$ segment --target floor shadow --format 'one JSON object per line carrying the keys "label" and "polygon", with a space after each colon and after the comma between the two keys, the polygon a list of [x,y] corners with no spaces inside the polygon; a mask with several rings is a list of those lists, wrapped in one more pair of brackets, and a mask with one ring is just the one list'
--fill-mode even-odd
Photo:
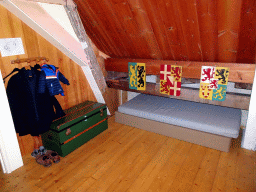
{"label": "floor shadow", "polygon": [[234,139],[234,137],[231,142],[231,146],[230,149],[237,149],[241,148],[241,143],[242,139],[243,129],[240,129],[238,138]]}

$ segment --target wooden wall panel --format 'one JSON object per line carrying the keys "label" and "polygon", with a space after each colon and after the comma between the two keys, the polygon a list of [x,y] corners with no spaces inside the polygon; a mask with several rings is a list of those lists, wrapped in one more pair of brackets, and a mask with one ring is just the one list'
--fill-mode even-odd
{"label": "wooden wall panel", "polygon": [[256,4],[256,0],[150,0],[89,0],[85,1],[79,0],[74,0],[78,7],[78,10],[89,36],[99,49],[113,58],[153,59],[184,61],[195,61],[252,63],[255,56],[255,29],[256,15],[255,17]]}
{"label": "wooden wall panel", "polygon": [[218,44],[219,48],[218,53],[218,61],[221,62],[236,62],[236,58],[238,47],[239,32],[240,16],[241,10],[242,0],[218,0],[217,6],[218,14]]}
{"label": "wooden wall panel", "polygon": [[[124,31],[126,36],[127,44],[126,42],[125,47],[129,48],[129,55],[131,55],[134,57],[146,57],[146,59],[149,52],[150,52],[147,46],[144,45],[146,45],[146,41],[139,35],[140,31],[136,22],[134,18],[132,9],[129,5],[128,2],[119,2],[112,5],[115,10],[116,20],[120,23],[121,27],[119,30]],[[121,48],[122,50],[123,46],[118,48],[120,49]],[[113,54],[109,55],[112,56],[112,55]]]}
{"label": "wooden wall panel", "polygon": [[[104,37],[103,43],[104,47],[107,47],[107,51],[109,48],[109,51],[104,52],[107,54],[112,53],[113,53],[116,55],[121,55],[121,51],[117,49],[117,46],[115,38],[114,40],[111,32],[111,34],[106,33],[106,31],[100,26],[104,26],[104,22],[99,19],[99,16],[100,16],[103,18],[105,18],[105,16],[101,14],[101,15],[97,15],[102,12],[98,11],[98,8],[95,4],[95,6],[91,8],[90,4],[90,1],[82,1],[81,4],[85,7],[87,8],[86,17],[84,17],[83,16],[82,21],[86,23],[92,21],[93,21],[92,26],[92,30],[94,31],[96,30],[99,35]],[[85,29],[89,31],[90,31],[90,28],[87,28],[88,25],[85,25]],[[101,40],[99,40],[101,45],[102,45]],[[94,36],[92,31],[92,35]],[[96,43],[95,43],[96,45],[98,44]],[[109,25],[108,27],[110,27]],[[109,46],[110,45],[112,46]]]}
{"label": "wooden wall panel", "polygon": [[[11,64],[11,60],[18,58],[39,57],[43,56],[49,58],[49,64],[52,64],[56,66],[70,82],[69,86],[62,84],[62,86],[65,92],[65,96],[56,96],[62,107],[64,109],[68,108],[82,102],[86,100],[97,101],[86,78],[80,66],[70,59],[36,32],[29,27],[18,18],[8,11],[4,7],[0,6],[0,38],[14,38],[18,37],[22,38],[25,54],[16,56],[4,57],[0,56],[0,67],[3,78],[7,75],[16,67],[21,68],[27,65],[26,63],[20,64]],[[28,135],[26,136],[18,137],[19,142],[22,155],[24,155],[32,152],[33,148],[33,141],[32,136]],[[9,78],[9,76],[6,80],[5,86],[7,86]],[[35,65],[34,61],[31,65]]]}
{"label": "wooden wall panel", "polygon": [[168,27],[165,24],[162,16],[159,13],[158,15],[159,10],[160,12],[165,11],[164,7],[162,5],[158,0],[154,1],[150,1],[144,0],[144,4],[146,12],[148,13],[148,17],[151,22],[148,23],[151,23],[152,29],[156,37],[156,40],[159,46],[159,48],[161,51],[161,52],[157,54],[162,57],[158,58],[159,59],[164,58],[162,59],[174,60],[174,54],[172,49],[168,41],[167,35],[168,31]]}
{"label": "wooden wall panel", "polygon": [[173,1],[169,0],[170,1],[161,0],[157,1],[159,8],[161,17],[163,20],[165,28],[167,34],[166,36],[167,40],[171,47],[172,51],[172,56],[174,60],[188,60],[188,50],[185,43],[184,34],[183,35],[180,19],[178,10],[176,9],[174,5],[175,5]]}
{"label": "wooden wall panel", "polygon": [[196,1],[194,0],[181,0],[177,1],[173,1],[174,6],[177,11],[178,9],[178,12],[180,19],[182,30],[184,37],[188,53],[188,57],[187,60],[192,61],[203,61],[201,45],[199,28],[198,21],[196,6]]}
{"label": "wooden wall panel", "polygon": [[217,53],[218,47],[218,28],[216,20],[217,20],[217,3],[216,1],[208,0],[198,0],[197,3],[197,10],[198,20],[200,31],[201,46],[203,57],[203,61],[215,62],[218,58],[218,51]]}
{"label": "wooden wall panel", "polygon": [[[97,1],[97,5],[94,7],[99,11],[97,12],[101,14],[99,16],[104,19],[102,23],[107,29],[110,28],[114,29],[113,32],[114,33],[109,34],[114,41],[115,45],[117,48],[117,50],[120,50],[120,54],[123,55],[128,56],[129,54],[126,47],[123,45],[128,44],[127,39],[125,34],[122,30],[121,26],[119,22],[116,18],[111,16],[115,14],[115,13],[113,10],[111,2],[99,0]],[[133,49],[131,48],[133,47],[129,47],[129,50]],[[122,47],[122,49],[119,49],[119,47]]]}
{"label": "wooden wall panel", "polygon": [[241,17],[240,28],[239,43],[237,55],[237,62],[250,63],[255,63],[254,58],[255,60],[256,42],[256,32],[255,34],[256,28],[256,0],[245,0],[242,2]]}
{"label": "wooden wall panel", "polygon": [[162,59],[162,54],[153,29],[152,26],[150,19],[146,11],[145,4],[142,0],[128,0],[129,7],[131,8],[135,22],[138,28],[139,35],[144,41],[145,39],[145,44],[143,44],[145,48],[148,48],[148,53],[152,58],[157,59]]}

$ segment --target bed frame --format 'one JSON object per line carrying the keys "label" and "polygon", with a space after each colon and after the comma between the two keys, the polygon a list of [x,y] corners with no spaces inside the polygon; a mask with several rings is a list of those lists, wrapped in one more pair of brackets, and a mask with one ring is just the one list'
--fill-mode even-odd
{"label": "bed frame", "polygon": [[170,124],[168,124],[156,121],[129,115],[116,111],[115,114],[115,121],[119,123],[127,125],[148,131],[154,132],[159,134],[164,135],[181,140],[207,147],[226,152],[229,152],[230,147],[232,139],[232,138],[227,137],[195,130],[183,127]]}
{"label": "bed frame", "polygon": [[[105,67],[107,71],[114,75],[107,82],[109,87],[124,90],[165,97],[170,97],[172,96],[164,95],[159,93],[159,79],[154,83],[147,83],[147,87],[145,91],[130,89],[127,79],[128,75],[128,62],[142,63],[146,63],[147,75],[153,75],[160,76],[160,65],[165,64],[182,66],[182,78],[200,80],[201,76],[201,67],[204,66],[227,67],[230,69],[229,79],[227,80],[230,82],[248,84],[253,84],[254,75],[256,66],[255,64],[229,63],[203,62],[179,61],[161,60],[139,59],[116,59],[110,58],[105,61]],[[207,147],[226,152],[228,152],[230,148],[232,137],[228,137],[192,129],[174,125],[156,121],[122,113],[117,111],[115,114],[116,122],[149,131],[168,136]],[[205,100],[198,97],[198,89],[194,90],[187,88],[182,88],[181,96],[178,99],[223,106],[248,110],[250,101],[250,95],[241,95],[227,94],[226,100],[222,102]],[[125,81],[121,80],[125,78]]]}

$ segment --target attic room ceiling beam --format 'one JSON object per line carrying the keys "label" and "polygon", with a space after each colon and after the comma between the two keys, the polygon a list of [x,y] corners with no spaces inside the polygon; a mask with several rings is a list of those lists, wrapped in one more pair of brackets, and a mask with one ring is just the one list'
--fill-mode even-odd
{"label": "attic room ceiling beam", "polygon": [[65,5],[66,3],[66,1],[64,0],[27,0],[29,1],[38,2],[45,3],[56,4]]}
{"label": "attic room ceiling beam", "polygon": [[[100,87],[104,87],[105,81],[98,83],[93,75],[93,70],[90,66],[92,62],[85,53],[83,46],[86,44],[82,44],[76,40],[53,19],[38,3],[32,1],[20,0],[4,0],[0,2],[0,4],[19,18],[30,27],[61,51],[67,56],[79,65],[81,66],[97,100],[100,103],[105,103],[102,93],[100,89],[99,85],[104,84]],[[71,10],[76,9],[70,5]],[[92,47],[88,47],[89,50]],[[108,112],[109,115],[109,109]]]}
{"label": "attic room ceiling beam", "polygon": [[[99,89],[100,93],[96,95],[102,95],[103,99],[107,105],[109,110],[108,113],[114,114],[116,104],[112,97],[113,95],[111,89],[108,89],[105,79],[104,75],[98,62],[94,52],[92,48],[91,42],[84,28],[84,26],[81,20],[78,12],[77,9],[70,6],[65,6],[67,14],[69,17],[70,21],[77,36],[79,40],[82,45],[83,49],[86,54],[89,61],[88,63],[89,65],[90,70],[89,70],[85,70],[85,67],[82,67],[85,73],[89,72],[90,71],[90,74],[94,77],[93,80],[97,85]],[[103,56],[107,56],[105,55],[102,53]],[[90,83],[90,79],[88,79],[89,81]]]}
{"label": "attic room ceiling beam", "polygon": [[38,2],[43,3],[56,4],[63,5],[67,5],[75,7],[76,6],[74,2],[72,1],[74,0],[26,0],[29,1]]}
{"label": "attic room ceiling beam", "polygon": [[124,72],[128,73],[128,62],[142,63],[146,63],[146,71],[147,75],[160,75],[160,64],[178,65],[182,66],[182,77],[186,78],[199,79],[200,79],[201,73],[201,67],[204,66],[210,66],[229,67],[230,69],[229,79],[228,80],[232,82],[247,83],[253,83],[254,76],[255,70],[255,64],[251,64],[229,63],[207,62],[201,62],[179,61],[161,60],[139,59],[114,59],[110,58],[106,60],[105,61],[105,67],[107,71]]}
{"label": "attic room ceiling beam", "polygon": [[88,36],[87,35],[81,20],[78,12],[77,9],[70,6],[65,6],[67,14],[69,18],[75,32],[78,38],[81,43],[85,53],[87,55],[89,62],[90,60],[89,65],[96,82],[97,82],[98,85],[101,92],[104,93],[107,86],[105,80],[105,79],[100,67],[93,50],[92,47],[91,43]]}

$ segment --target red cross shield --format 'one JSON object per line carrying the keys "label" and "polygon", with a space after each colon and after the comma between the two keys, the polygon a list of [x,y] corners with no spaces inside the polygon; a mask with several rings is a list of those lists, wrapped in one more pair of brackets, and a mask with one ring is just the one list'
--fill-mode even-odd
{"label": "red cross shield", "polygon": [[179,82],[175,81],[173,76],[169,76],[167,82],[168,86],[169,84],[169,88],[170,90],[169,95],[180,96],[181,84],[181,82]]}
{"label": "red cross shield", "polygon": [[160,80],[165,80],[166,81],[168,76],[172,75],[171,74],[171,65],[161,65],[160,68]]}

